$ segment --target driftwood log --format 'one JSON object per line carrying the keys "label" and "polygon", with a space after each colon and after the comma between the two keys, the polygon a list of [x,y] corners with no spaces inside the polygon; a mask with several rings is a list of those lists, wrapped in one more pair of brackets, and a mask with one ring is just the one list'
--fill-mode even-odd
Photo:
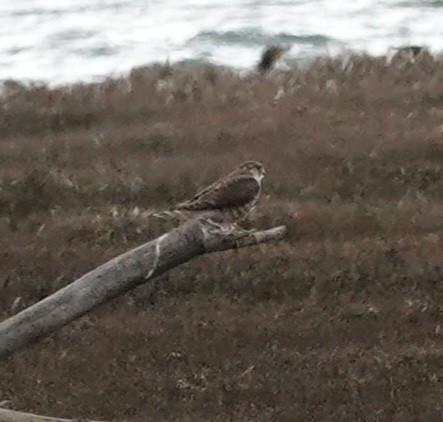
{"label": "driftwood log", "polygon": [[0,408],[0,422],[100,422],[98,421],[83,419],[66,419],[50,417],[33,414],[5,409]]}
{"label": "driftwood log", "polygon": [[[215,231],[204,222],[196,220],[182,226],[111,260],[81,277],[67,286],[12,317],[0,323],[0,359],[5,358],[20,349],[45,336],[87,313],[101,304],[151,280],[162,273],[195,257],[202,254],[249,246],[269,241],[280,240],[286,235],[286,228],[282,226],[260,232],[240,232],[226,233]],[[0,422],[55,422],[84,421],[84,419],[63,419],[43,416],[0,408]]]}
{"label": "driftwood log", "polygon": [[84,315],[101,304],[153,279],[168,270],[202,254],[248,246],[281,239],[285,236],[286,228],[282,226],[263,231],[249,233],[241,231],[228,233],[217,231],[201,220],[193,220],[153,240],[119,256],[91,271],[75,281],[37,303],[25,309],[14,316],[0,323],[0,359],[5,358],[14,352],[57,330],[72,321]]}

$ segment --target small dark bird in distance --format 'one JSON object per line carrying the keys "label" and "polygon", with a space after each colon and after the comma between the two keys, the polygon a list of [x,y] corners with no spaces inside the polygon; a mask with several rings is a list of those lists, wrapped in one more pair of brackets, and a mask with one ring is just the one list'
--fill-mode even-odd
{"label": "small dark bird in distance", "polygon": [[265,49],[262,54],[260,61],[257,66],[258,72],[265,73],[270,71],[278,60],[281,58],[284,53],[288,51],[288,49],[280,46],[270,46]]}

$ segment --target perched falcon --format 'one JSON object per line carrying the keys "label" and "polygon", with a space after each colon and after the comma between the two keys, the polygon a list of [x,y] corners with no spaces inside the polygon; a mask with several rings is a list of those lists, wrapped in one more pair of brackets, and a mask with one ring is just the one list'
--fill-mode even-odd
{"label": "perched falcon", "polygon": [[237,223],[244,219],[255,206],[259,198],[262,180],[266,174],[264,167],[260,162],[254,161],[247,161],[225,177],[220,179],[197,193],[191,200],[181,203],[174,207],[170,211],[154,214],[152,216],[174,220],[183,221],[196,218],[204,220],[214,225],[223,230],[235,229]]}

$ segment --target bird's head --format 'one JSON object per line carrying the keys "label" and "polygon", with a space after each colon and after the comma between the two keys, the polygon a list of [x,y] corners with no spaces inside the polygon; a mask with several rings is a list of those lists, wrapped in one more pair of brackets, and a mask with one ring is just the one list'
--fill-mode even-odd
{"label": "bird's head", "polygon": [[266,176],[266,171],[262,163],[257,161],[250,161],[243,163],[240,167],[241,170],[251,174],[253,175],[253,177],[260,181]]}

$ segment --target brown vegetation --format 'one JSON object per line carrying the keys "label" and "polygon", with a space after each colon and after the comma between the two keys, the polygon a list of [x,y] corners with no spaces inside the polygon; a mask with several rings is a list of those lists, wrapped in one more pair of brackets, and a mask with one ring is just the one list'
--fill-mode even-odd
{"label": "brown vegetation", "polygon": [[286,223],[291,230],[286,242],[202,257],[163,276],[154,288],[140,288],[0,364],[0,399],[12,400],[17,409],[58,416],[87,416],[97,419],[159,420],[440,421],[442,416],[443,210],[443,63],[425,53],[414,61],[354,57],[346,61],[323,59],[304,70],[275,71],[266,76],[250,75],[242,77],[226,69],[209,67],[164,66],[134,69],[127,78],[54,89],[7,84],[0,105],[0,318],[5,318],[51,293],[102,262],[167,230],[167,224],[145,218],[148,212],[186,198],[197,189],[247,159],[262,160],[269,172],[260,208],[251,225],[260,228]]}

